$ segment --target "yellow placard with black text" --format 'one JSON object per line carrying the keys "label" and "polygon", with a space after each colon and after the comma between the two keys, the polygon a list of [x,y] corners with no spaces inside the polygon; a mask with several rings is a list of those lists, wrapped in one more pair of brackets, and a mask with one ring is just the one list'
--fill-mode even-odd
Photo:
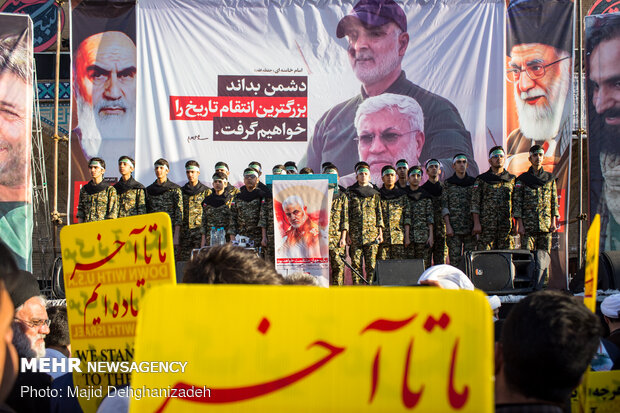
{"label": "yellow placard with black text", "polygon": [[143,309],[143,298],[148,290],[159,285],[172,285],[176,283],[171,221],[165,212],[145,215],[66,226],[60,232],[66,298],[73,357],[80,358],[80,373],[74,370],[72,394],[77,396],[85,413],[94,412],[110,386],[120,386],[129,382],[131,364],[133,360],[137,318]]}
{"label": "yellow placard with black text", "polygon": [[371,411],[470,412],[493,412],[493,330],[491,308],[481,291],[444,290],[436,288],[366,288],[326,289],[296,286],[182,285],[155,289],[147,294],[139,319],[135,358],[136,362],[186,363],[184,371],[173,373],[136,373],[132,378],[130,412],[210,412],[219,411],[312,412],[316,411],[353,412]]}
{"label": "yellow placard with black text", "polygon": [[[604,413],[616,413],[620,412],[620,370],[611,371],[589,372],[588,377],[587,402],[588,408],[587,412]],[[580,407],[585,404],[581,393],[576,389],[572,395],[571,401],[572,411],[575,412],[581,411]]]}

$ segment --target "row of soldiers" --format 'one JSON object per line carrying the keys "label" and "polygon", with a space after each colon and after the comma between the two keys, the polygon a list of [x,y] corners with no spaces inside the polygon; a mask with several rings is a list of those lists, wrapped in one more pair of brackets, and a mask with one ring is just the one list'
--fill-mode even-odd
{"label": "row of soldiers", "polygon": [[[329,240],[331,279],[333,284],[342,285],[344,278],[344,256],[348,245],[353,272],[353,283],[359,283],[362,264],[371,281],[377,259],[422,258],[426,265],[445,263],[447,255],[452,265],[459,265],[465,252],[477,249],[513,249],[512,234],[518,232],[529,249],[551,250],[551,234],[557,227],[558,210],[555,177],[542,169],[544,150],[535,144],[530,151],[531,169],[517,178],[504,170],[505,153],[502,147],[493,147],[489,153],[490,170],[474,178],[466,174],[468,159],[463,153],[453,157],[454,175],[440,182],[441,164],[436,158],[427,161],[424,168],[428,178],[426,184],[420,185],[424,172],[421,166],[409,166],[406,160],[400,159],[395,166],[385,165],[382,170],[383,185],[379,188],[370,182],[370,166],[363,161],[355,165],[357,183],[345,189],[340,186],[334,192],[330,217]],[[274,257],[273,212],[271,190],[260,181],[262,165],[252,161],[244,171],[244,185],[239,190],[228,182],[229,168],[225,162],[217,162],[213,178],[213,189],[199,182],[200,167],[197,161],[188,161],[185,166],[188,181],[182,188],[168,180],[169,164],[165,159],[159,159],[154,163],[157,181],[145,188],[132,177],[135,162],[129,156],[119,158],[120,181],[111,187],[103,179],[106,163],[100,158],[92,158],[89,163],[92,180],[81,189],[77,220],[84,222],[162,211],[170,215],[174,229],[174,244],[179,246],[176,259],[182,261],[189,259],[192,249],[210,244],[210,229],[223,227],[232,240],[237,233],[247,236],[265,250],[265,258],[273,262]],[[272,174],[298,174],[294,161],[272,168]],[[338,175],[338,167],[326,161],[322,166],[322,173]]]}

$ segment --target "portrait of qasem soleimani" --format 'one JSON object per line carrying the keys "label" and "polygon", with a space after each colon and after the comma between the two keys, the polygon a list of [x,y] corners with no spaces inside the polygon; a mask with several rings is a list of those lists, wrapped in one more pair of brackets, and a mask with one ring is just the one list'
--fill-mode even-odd
{"label": "portrait of qasem soleimani", "polygon": [[598,213],[601,217],[601,250],[620,250],[620,12],[586,17],[586,59],[588,109],[589,172],[590,180],[590,215],[591,219]]}
{"label": "portrait of qasem soleimani", "polygon": [[321,210],[309,211],[307,203],[301,195],[289,194],[285,194],[281,203],[281,211],[275,215],[278,217],[278,225],[280,229],[280,238],[278,250],[279,258],[318,258],[327,256],[328,250],[327,230],[320,225],[320,220]]}
{"label": "portrait of qasem soleimani", "polygon": [[98,157],[113,163],[122,155],[134,156],[135,146],[136,90],[137,58],[135,40],[135,8],[131,5],[116,8],[105,8],[106,15],[102,15],[101,7],[82,2],[72,12],[73,39],[72,44],[72,63],[74,110],[72,121],[73,129],[71,149],[72,165],[72,181],[89,180],[87,159]]}

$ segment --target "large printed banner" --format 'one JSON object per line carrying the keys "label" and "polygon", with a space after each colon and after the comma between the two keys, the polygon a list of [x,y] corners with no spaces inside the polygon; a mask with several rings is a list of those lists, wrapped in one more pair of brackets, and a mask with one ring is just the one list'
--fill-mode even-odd
{"label": "large printed banner", "polygon": [[278,180],[278,176],[274,176],[273,185],[273,195],[275,247],[275,262],[277,271],[285,276],[300,271],[308,273],[316,277],[320,286],[329,287],[329,241],[328,237],[332,192],[328,188],[328,179],[303,179],[304,175],[299,175],[300,179],[290,180]]}
{"label": "large printed banner", "polygon": [[[138,325],[135,361],[187,362],[184,372],[171,374],[138,373],[132,377],[130,412],[416,412],[493,412],[493,359],[491,310],[483,293],[476,291],[404,288],[372,289],[365,288],[331,289],[273,286],[181,285],[155,289],[147,295]],[[162,340],[162,332],[175,340]],[[172,310],[183,309],[183,316]]]}
{"label": "large printed banner", "polygon": [[176,283],[171,221],[167,213],[156,213],[131,217],[67,226],[62,229],[60,235],[69,326],[73,356],[80,359],[81,373],[73,372],[73,378],[76,389],[85,389],[78,393],[80,403],[85,412],[94,412],[111,386],[121,386],[129,383],[133,359],[137,317],[142,311],[143,298],[146,292],[159,285]]}
{"label": "large printed banner", "polygon": [[620,91],[618,87],[620,76],[620,12],[586,17],[586,73],[588,78],[587,89],[588,147],[589,162],[590,218],[592,221],[596,214],[600,214],[601,226],[600,251],[620,250]]}
{"label": "large printed banner", "polygon": [[31,135],[33,96],[33,29],[32,20],[26,15],[0,13],[0,239],[11,249],[20,269],[31,270],[33,214],[32,207],[31,149]]}
{"label": "large printed banner", "polygon": [[[398,22],[364,36],[348,17],[339,27],[339,22],[353,10],[354,2],[338,0],[319,2],[296,0],[288,2],[255,0],[229,3],[216,0],[141,0],[137,7],[138,97],[136,144],[137,179],[151,181],[153,161],[163,156],[171,162],[170,179],[184,181],[184,162],[196,158],[209,171],[217,160],[227,161],[232,171],[231,182],[238,182],[245,167],[253,160],[261,161],[265,170],[291,159],[318,172],[326,160],[338,165],[342,177],[353,172],[354,164],[362,158],[370,163],[374,181],[380,182],[380,167],[406,157],[411,165],[421,163],[431,157],[442,159],[445,177],[452,175],[451,158],[460,151],[472,158],[470,175],[478,172],[474,159],[486,170],[487,149],[501,142],[503,134],[505,1],[456,2],[447,0],[388,2],[388,12]],[[356,139],[355,114],[367,91],[385,91],[408,96],[406,108],[394,114],[403,125],[398,139],[372,148]],[[385,120],[383,113],[367,113]],[[378,8],[378,1],[369,1],[370,7]]]}
{"label": "large printed banner", "polygon": [[72,128],[70,150],[70,206],[71,222],[77,222],[76,214],[80,187],[91,179],[88,167],[88,160],[93,157],[103,158],[106,163],[106,176],[113,181],[120,176],[118,172],[118,159],[122,156],[135,157],[136,77],[137,70],[135,36],[136,32],[135,0],[107,2],[84,0],[72,9],[72,24],[71,43],[72,47],[73,105]]}

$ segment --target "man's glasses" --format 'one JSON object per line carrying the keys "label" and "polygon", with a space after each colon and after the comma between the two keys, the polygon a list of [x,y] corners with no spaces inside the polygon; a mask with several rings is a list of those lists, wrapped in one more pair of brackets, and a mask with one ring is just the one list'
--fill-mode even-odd
{"label": "man's glasses", "polygon": [[518,82],[520,78],[521,73],[525,71],[528,77],[532,80],[536,80],[542,78],[546,73],[545,69],[559,62],[570,58],[570,56],[567,56],[546,65],[538,64],[533,64],[528,66],[524,69],[514,67],[510,69],[506,70],[506,78],[509,82],[514,83]]}
{"label": "man's glasses", "polygon": [[17,318],[14,319],[23,323],[29,327],[35,329],[37,329],[45,325],[49,328],[51,321],[50,319],[34,319],[30,321],[27,321]]}
{"label": "man's glasses", "polygon": [[[403,136],[407,134],[420,131],[418,130],[412,130],[401,133],[393,132],[382,132],[379,136],[379,138],[384,145],[390,145],[395,143]],[[359,141],[360,146],[370,146],[377,135],[373,134],[362,134],[354,139]]]}

